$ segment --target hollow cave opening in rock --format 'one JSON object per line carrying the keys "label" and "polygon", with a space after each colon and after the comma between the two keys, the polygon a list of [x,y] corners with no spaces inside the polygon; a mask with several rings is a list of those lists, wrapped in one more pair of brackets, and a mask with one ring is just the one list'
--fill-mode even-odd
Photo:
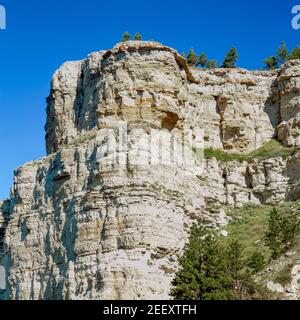
{"label": "hollow cave opening in rock", "polygon": [[179,118],[177,114],[171,112],[167,112],[167,116],[162,120],[161,128],[163,129],[167,129],[168,131],[172,131],[175,127],[177,124],[179,120]]}

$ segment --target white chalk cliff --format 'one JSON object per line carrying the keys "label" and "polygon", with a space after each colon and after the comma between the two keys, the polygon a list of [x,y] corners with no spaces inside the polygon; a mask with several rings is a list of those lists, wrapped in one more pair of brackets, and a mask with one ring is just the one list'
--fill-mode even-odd
{"label": "white chalk cliff", "polygon": [[[216,228],[225,228],[227,221],[222,205],[237,207],[247,202],[276,204],[281,201],[300,199],[300,152],[296,151],[288,157],[221,162],[215,159],[204,159],[203,172],[197,173],[176,158],[179,152],[172,144],[165,151],[168,156],[165,162],[152,164],[151,158],[160,159],[162,150],[151,143],[151,134],[162,132],[167,137],[180,137],[185,130],[204,129],[204,147],[239,153],[249,153],[275,137],[286,147],[300,147],[300,60],[291,60],[275,71],[249,71],[237,68],[208,70],[189,68],[184,58],[172,49],[154,42],[130,41],[116,45],[112,50],[91,53],[86,60],[65,63],[53,76],[50,95],[47,100],[47,113],[46,134],[47,156],[16,169],[10,199],[0,202],[0,264],[6,271],[6,290],[0,288],[0,299],[168,299],[171,282],[177,267],[177,256],[183,247],[192,223],[201,216]],[[120,124],[127,124],[126,131],[130,136],[127,147],[123,151],[119,140],[113,151],[114,134]]]}

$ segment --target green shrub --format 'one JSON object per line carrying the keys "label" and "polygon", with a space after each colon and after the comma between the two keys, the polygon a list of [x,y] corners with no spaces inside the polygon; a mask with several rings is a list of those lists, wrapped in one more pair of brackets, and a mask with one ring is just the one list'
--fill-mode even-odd
{"label": "green shrub", "polygon": [[247,159],[246,155],[234,153],[229,153],[222,150],[218,150],[209,148],[204,150],[204,154],[205,158],[209,159],[212,158],[216,158],[217,160],[226,162],[231,161],[237,161],[241,162]]}
{"label": "green shrub", "polygon": [[288,284],[292,281],[291,270],[291,269],[289,266],[278,272],[274,278],[274,282],[278,283],[284,286]]}
{"label": "green shrub", "polygon": [[260,271],[264,268],[266,264],[266,260],[264,255],[260,252],[258,251],[256,251],[251,254],[251,255],[247,260],[247,266],[254,272],[252,273],[256,273]]}
{"label": "green shrub", "polygon": [[237,161],[241,162],[257,158],[260,159],[265,159],[277,157],[281,157],[286,158],[291,155],[295,151],[291,148],[284,147],[280,142],[273,139],[264,144],[263,146],[256,150],[252,152],[247,154],[231,153],[226,152],[222,150],[209,149],[205,149],[204,152],[205,158],[215,158],[218,160],[227,162],[230,161]]}

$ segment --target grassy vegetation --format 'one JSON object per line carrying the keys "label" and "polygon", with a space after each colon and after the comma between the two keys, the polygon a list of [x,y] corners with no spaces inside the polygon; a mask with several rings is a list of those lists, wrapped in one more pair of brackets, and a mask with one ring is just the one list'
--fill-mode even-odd
{"label": "grassy vegetation", "polygon": [[220,150],[212,149],[209,148],[204,150],[204,155],[206,159],[216,158],[217,160],[226,162],[231,161],[237,161],[242,162],[246,160],[246,155],[234,153],[228,153],[224,151]]}
{"label": "grassy vegetation", "polygon": [[[232,219],[227,228],[229,239],[233,239],[239,241],[245,249],[245,257],[249,258],[254,252],[258,251],[265,255],[264,256],[268,262],[271,257],[271,250],[266,245],[264,240],[266,232],[268,229],[268,222],[272,208],[271,206],[265,205],[256,205],[251,203],[245,205],[241,208],[235,209],[227,209],[227,213]],[[300,202],[286,202],[281,204],[277,207],[280,212],[295,211],[300,212]],[[295,245],[292,249],[300,252],[300,238],[298,234]],[[283,277],[283,275],[279,275],[279,277]]]}
{"label": "grassy vegetation", "polygon": [[230,153],[221,150],[209,149],[205,149],[204,152],[205,158],[216,158],[217,160],[226,162],[231,161],[237,161],[241,162],[257,158],[260,159],[266,159],[276,157],[281,157],[286,158],[291,155],[294,151],[294,149],[285,147],[279,142],[273,139],[271,141],[267,142],[260,148],[248,154]]}
{"label": "grassy vegetation", "polygon": [[91,130],[81,136],[79,138],[75,139],[68,144],[63,145],[62,148],[66,148],[79,146],[79,145],[91,140],[95,139],[97,135],[97,131],[95,130]]}
{"label": "grassy vegetation", "polygon": [[291,265],[289,265],[287,266],[281,270],[274,276],[273,281],[282,285],[283,286],[284,286],[290,283],[292,279],[291,274]]}
{"label": "grassy vegetation", "polygon": [[[177,273],[172,292],[173,297],[180,299],[185,298],[203,300],[257,299],[272,300],[285,298],[285,293],[274,293],[267,289],[267,283],[271,281],[287,288],[293,279],[291,272],[294,265],[299,264],[300,246],[300,231],[293,233],[293,241],[286,241],[285,231],[289,230],[289,224],[285,224],[294,213],[299,219],[300,215],[300,201],[296,202],[286,202],[278,205],[275,210],[272,206],[249,203],[240,208],[234,209],[227,208],[227,213],[232,219],[227,227],[228,237],[223,237],[204,227],[203,220],[193,227],[190,239],[180,260],[181,267]],[[276,226],[275,233],[280,235],[281,243],[289,243],[279,255],[274,258],[274,249],[266,239],[273,226]],[[290,220],[292,225],[298,221]],[[193,275],[199,273],[199,278]],[[274,215],[274,211],[279,214]]]}
{"label": "grassy vegetation", "polygon": [[249,204],[239,209],[235,209],[229,210],[227,214],[231,216],[233,220],[228,224],[227,230],[229,235],[229,239],[233,239],[237,240],[241,243],[244,248],[245,252],[245,257],[248,258],[256,251],[258,250],[265,255],[266,259],[269,259],[271,255],[269,248],[264,244],[264,236],[267,230],[268,226],[268,221],[270,213],[272,207],[265,205],[259,205]]}

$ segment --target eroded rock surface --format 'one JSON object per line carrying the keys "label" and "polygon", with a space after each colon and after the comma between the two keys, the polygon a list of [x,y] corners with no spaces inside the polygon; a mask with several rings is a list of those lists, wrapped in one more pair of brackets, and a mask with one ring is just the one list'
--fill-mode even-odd
{"label": "eroded rock surface", "polygon": [[[204,129],[204,146],[229,152],[247,153],[261,147],[263,143],[277,136],[287,146],[298,146],[299,77],[300,67],[299,61],[288,62],[280,71],[269,72],[234,69],[197,70],[188,68],[185,60],[175,50],[153,42],[132,41],[120,44],[111,50],[92,53],[86,60],[65,63],[53,76],[47,109],[46,140],[48,156],[16,169],[10,201],[0,202],[0,265],[5,266],[7,290],[0,290],[1,299],[167,299],[177,265],[177,256],[184,246],[191,225],[197,218],[203,218],[212,226],[223,229],[228,220],[221,205],[240,206],[247,202],[276,204],[281,201],[299,199],[299,169],[300,153],[295,152],[291,157],[224,162],[209,158],[203,161],[203,170],[199,172],[189,165],[195,156],[196,144],[183,149],[180,141],[184,132]],[[115,134],[125,123],[129,138],[124,147],[122,135]],[[164,141],[174,141],[167,145],[154,139],[161,132]],[[183,162],[179,156],[182,152],[185,156]]]}

